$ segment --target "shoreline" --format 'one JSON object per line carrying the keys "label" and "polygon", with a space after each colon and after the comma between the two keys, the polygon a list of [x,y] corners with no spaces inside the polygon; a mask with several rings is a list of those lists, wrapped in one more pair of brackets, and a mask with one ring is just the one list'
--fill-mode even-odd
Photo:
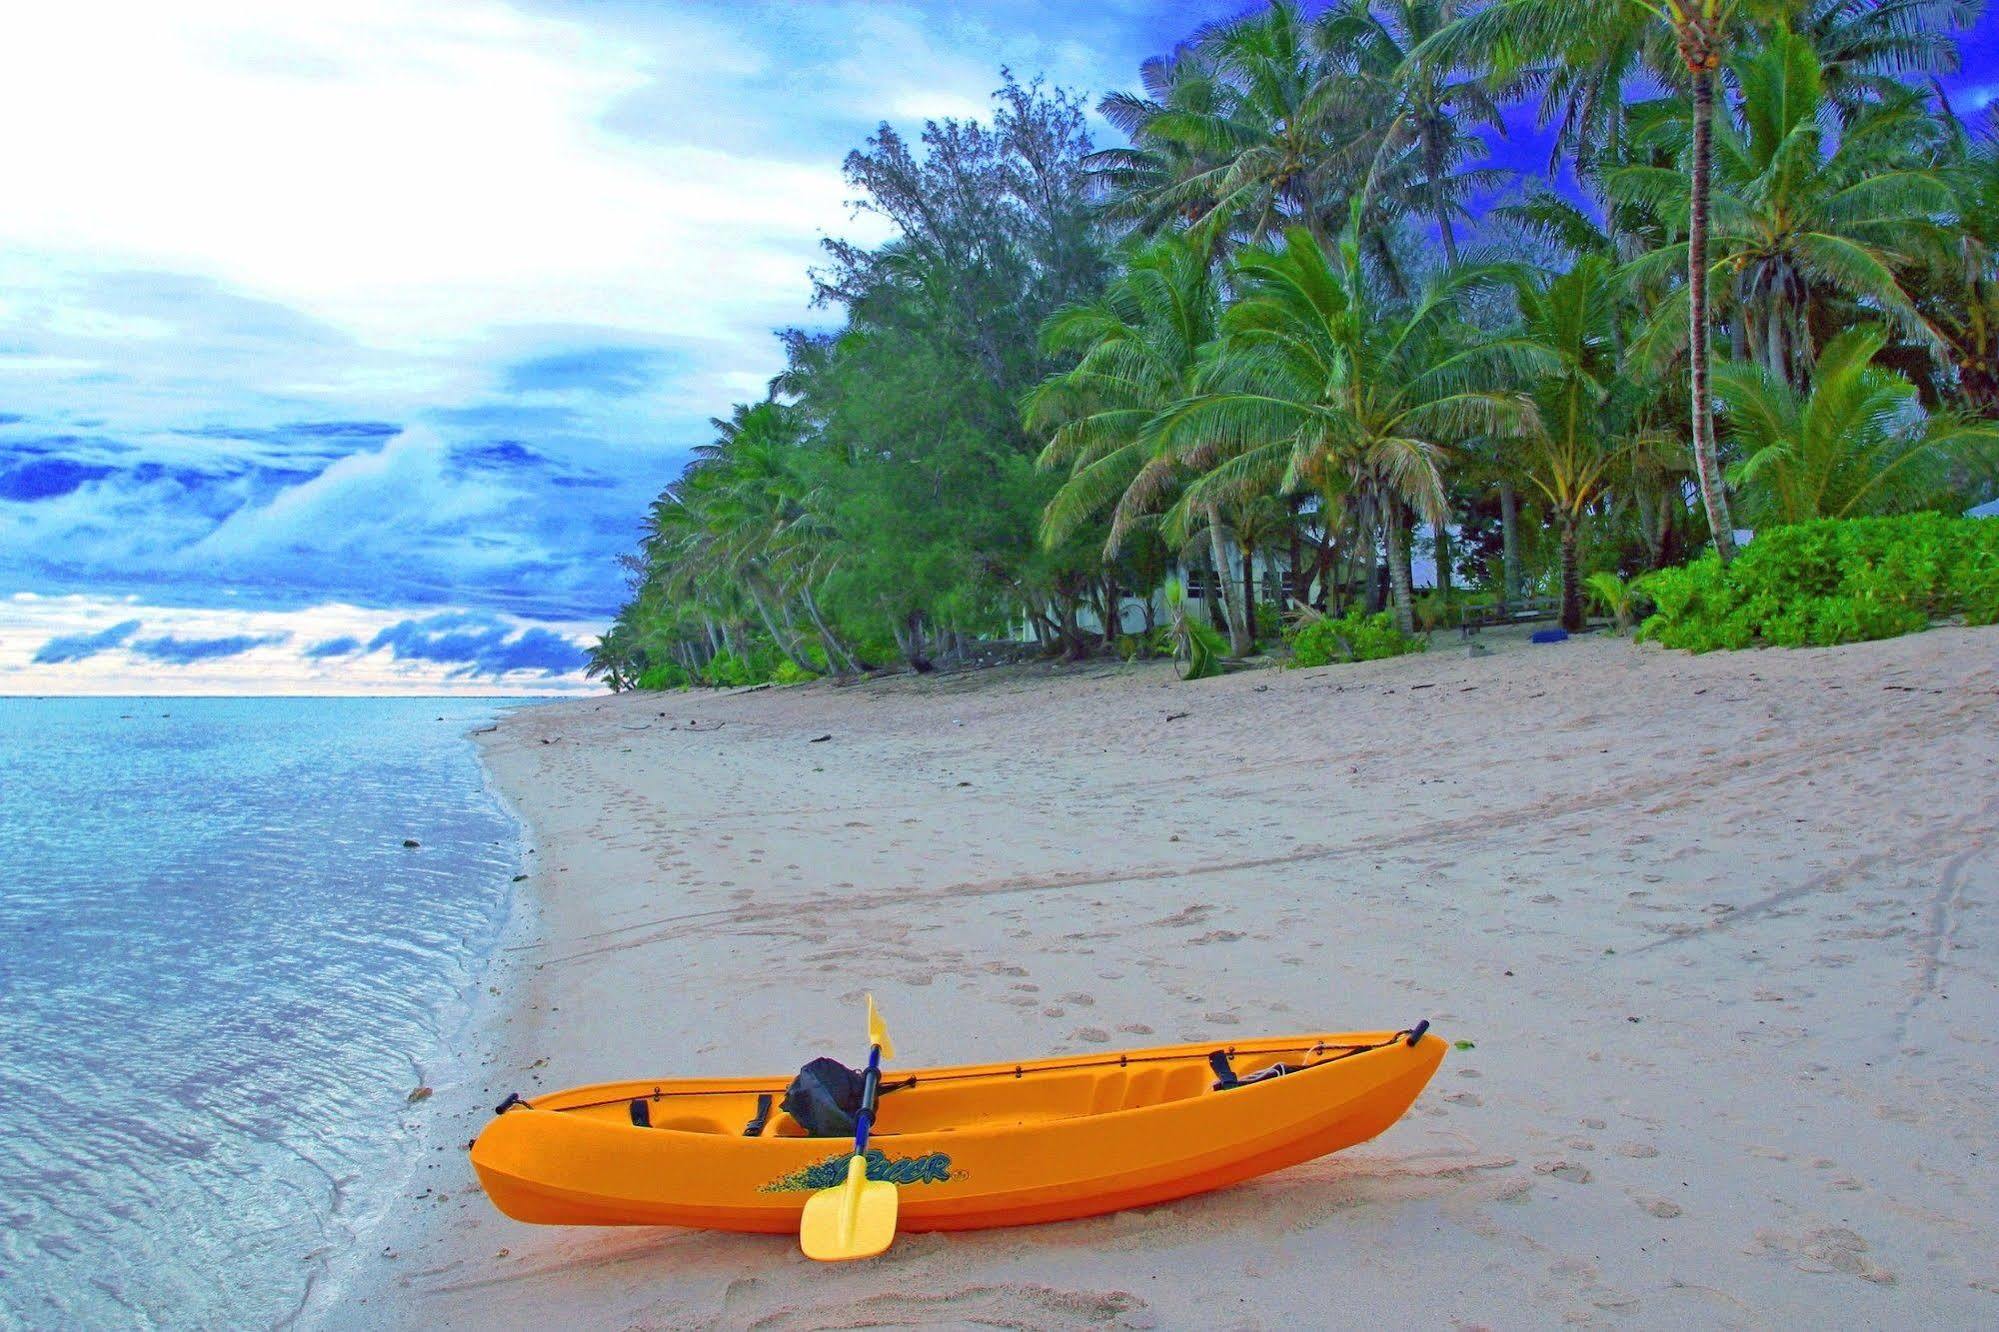
{"label": "shoreline", "polygon": [[[1453,640],[1422,657],[1180,684],[1161,666],[1033,667],[722,695],[622,695],[518,708],[477,743],[490,781],[522,820],[529,873],[486,981],[501,993],[437,1082],[426,1184],[384,1227],[387,1257],[322,1322],[588,1320],[636,1326],[813,1326],[978,1319],[1043,1326],[1245,1325],[1325,1317],[1320,1277],[1337,1264],[1357,1309],[1512,1326],[1559,1321],[1984,1321],[1999,1309],[1999,1178],[1977,1153],[1999,1128],[1988,1090],[1999,1050],[1976,1016],[1999,1003],[1986,889],[1994,878],[1999,802],[1976,794],[1999,775],[1999,630],[1948,629],[1853,648],[1682,656],[1597,636],[1549,652],[1503,641],[1471,660]],[[1105,1218],[1015,1231],[904,1237],[884,1260],[829,1273],[769,1237],[524,1228],[491,1211],[461,1150],[500,1097],[614,1077],[786,1070],[821,1052],[852,1060],[859,989],[874,988],[910,1060],[1001,1058],[1432,1019],[1445,1037],[1466,1040],[1405,1120],[1373,1143],[1224,1192]],[[1212,1304],[1233,1277],[1257,1296]]]}
{"label": "shoreline", "polygon": [[508,958],[534,936],[540,912],[531,890],[533,827],[487,764],[479,737],[497,732],[506,712],[466,733],[484,791],[513,825],[515,853],[504,913],[484,958],[473,968],[453,1007],[440,1013],[437,1043],[420,1058],[412,1058],[414,1085],[431,1087],[432,1095],[409,1107],[405,1131],[412,1137],[405,1168],[375,1214],[353,1221],[344,1251],[324,1255],[299,1304],[279,1325],[309,1328],[348,1326],[356,1309],[379,1304],[392,1274],[382,1272],[384,1252],[397,1252],[427,1231],[427,1219],[408,1204],[436,1193],[433,1187],[416,1188],[419,1177],[441,1168],[455,1151],[462,1158],[463,1140],[455,1136],[483,1099],[472,1087],[496,1043],[496,1033],[512,1013],[516,976]]}

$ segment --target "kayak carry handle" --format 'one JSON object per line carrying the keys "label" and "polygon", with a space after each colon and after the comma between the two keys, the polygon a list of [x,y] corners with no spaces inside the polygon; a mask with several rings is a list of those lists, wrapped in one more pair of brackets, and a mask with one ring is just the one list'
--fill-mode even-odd
{"label": "kayak carry handle", "polygon": [[1409,1031],[1406,1043],[1411,1048],[1416,1047],[1431,1025],[1429,1019],[1423,1019],[1413,1028]]}
{"label": "kayak carry handle", "polygon": [[517,1092],[511,1092],[507,1098],[496,1107],[494,1112],[496,1116],[504,1114],[517,1105],[524,1106],[529,1106],[529,1102]]}

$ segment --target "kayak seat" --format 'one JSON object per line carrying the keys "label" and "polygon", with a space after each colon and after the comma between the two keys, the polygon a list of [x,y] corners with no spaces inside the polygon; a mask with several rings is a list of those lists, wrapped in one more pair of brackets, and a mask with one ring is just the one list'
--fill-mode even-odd
{"label": "kayak seat", "polygon": [[1134,1071],[1127,1076],[1120,1109],[1133,1109],[1161,1101],[1167,1074],[1164,1068],[1152,1067]]}

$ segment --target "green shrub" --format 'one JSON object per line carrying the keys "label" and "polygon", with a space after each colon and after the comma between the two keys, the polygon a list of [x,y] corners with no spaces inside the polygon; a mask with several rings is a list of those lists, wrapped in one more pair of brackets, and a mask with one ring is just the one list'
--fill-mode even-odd
{"label": "green shrub", "polygon": [[636,688],[644,690],[661,690],[686,688],[693,680],[687,670],[677,662],[667,661],[650,664],[638,678]]}
{"label": "green shrub", "polygon": [[1757,645],[1824,646],[1892,637],[1922,629],[1934,618],[1959,616],[1976,625],[1999,621],[1999,522],[1927,514],[1819,521],[1762,530],[1725,571],[1712,553],[1691,564],[1646,575],[1636,587],[1656,608],[1640,629],[1639,638],[1697,652]]}
{"label": "green shrub", "polygon": [[1170,655],[1170,645],[1165,645],[1161,632],[1156,631],[1152,636],[1128,633],[1120,634],[1116,641],[1116,653],[1121,660],[1130,662],[1156,656]]}
{"label": "green shrub", "polygon": [[1434,590],[1416,597],[1413,606],[1414,619],[1418,628],[1427,634],[1449,626],[1457,613],[1455,600],[1441,591]]}
{"label": "green shrub", "polygon": [[703,668],[700,674],[700,682],[715,687],[739,687],[759,682],[753,664],[739,656],[725,651],[717,654]]}
{"label": "green shrub", "polygon": [[1342,618],[1319,617],[1298,625],[1286,635],[1292,650],[1292,666],[1315,667],[1334,663],[1376,660],[1424,650],[1426,646],[1424,639],[1403,634],[1396,628],[1392,614],[1386,611],[1370,615],[1355,607]]}
{"label": "green shrub", "polygon": [[1621,635],[1631,627],[1637,606],[1643,595],[1636,584],[1621,577],[1613,571],[1598,571],[1590,574],[1584,581],[1586,595],[1599,611],[1614,618],[1616,632]]}
{"label": "green shrub", "polygon": [[788,658],[780,660],[769,677],[774,684],[794,684],[807,682],[819,678],[817,674],[807,671]]}
{"label": "green shrub", "polygon": [[1213,628],[1188,607],[1183,587],[1177,579],[1169,579],[1166,585],[1166,600],[1169,612],[1167,632],[1172,654],[1181,664],[1180,675],[1183,680],[1196,680],[1220,675],[1224,672],[1221,663],[1230,645]]}

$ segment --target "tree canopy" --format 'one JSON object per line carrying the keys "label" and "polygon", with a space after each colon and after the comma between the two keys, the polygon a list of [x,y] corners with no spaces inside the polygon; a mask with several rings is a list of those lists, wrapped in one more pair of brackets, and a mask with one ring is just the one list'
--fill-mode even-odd
{"label": "tree canopy", "polygon": [[[886,122],[845,161],[860,206],[890,224],[882,245],[830,240],[814,288],[838,329],[781,333],[787,361],[764,400],[734,405],[653,506],[631,565],[633,594],[593,658],[614,687],[842,675],[901,660],[921,668],[999,638],[1081,657],[1098,643],[1149,652],[1169,572],[1182,570],[1181,638],[1197,599],[1236,655],[1255,651],[1284,615],[1389,608],[1406,634],[1450,597],[1560,593],[1564,621],[1580,625],[1586,582],[1733,548],[1734,513],[1757,526],[1975,504],[1999,479],[1999,109],[1967,125],[1929,77],[1957,63],[1956,33],[1982,6],[1962,0],[1278,0],[1200,31],[1095,105],[1120,142],[1095,143],[1084,96],[1004,75],[988,120],[927,122],[912,139]],[[1546,180],[1500,170],[1488,149],[1514,104],[1530,107],[1555,146]]]}

